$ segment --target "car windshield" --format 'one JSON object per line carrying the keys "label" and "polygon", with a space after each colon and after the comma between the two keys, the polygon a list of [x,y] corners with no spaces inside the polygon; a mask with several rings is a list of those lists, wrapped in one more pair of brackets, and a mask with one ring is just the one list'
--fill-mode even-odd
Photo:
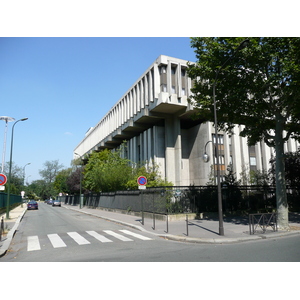
{"label": "car windshield", "polygon": [[29,201],[29,204],[36,204],[36,201]]}

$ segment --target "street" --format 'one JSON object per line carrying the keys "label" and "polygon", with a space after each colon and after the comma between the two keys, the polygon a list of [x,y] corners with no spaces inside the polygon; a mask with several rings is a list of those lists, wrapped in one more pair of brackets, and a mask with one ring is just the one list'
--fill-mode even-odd
{"label": "street", "polygon": [[61,207],[54,207],[41,202],[38,210],[27,211],[15,235],[9,250],[0,260],[4,262],[282,262],[300,262],[300,236],[280,237],[271,239],[232,244],[196,244],[165,240],[154,235],[149,232],[142,232],[129,227]]}

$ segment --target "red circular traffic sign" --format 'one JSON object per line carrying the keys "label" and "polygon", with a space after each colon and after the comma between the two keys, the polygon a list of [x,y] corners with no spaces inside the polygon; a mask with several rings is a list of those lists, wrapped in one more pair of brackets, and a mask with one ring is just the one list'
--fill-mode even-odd
{"label": "red circular traffic sign", "polygon": [[147,178],[144,176],[139,176],[137,180],[138,184],[143,186],[147,184]]}
{"label": "red circular traffic sign", "polygon": [[0,185],[5,185],[6,181],[7,183],[7,179],[6,175],[2,174],[0,174]]}

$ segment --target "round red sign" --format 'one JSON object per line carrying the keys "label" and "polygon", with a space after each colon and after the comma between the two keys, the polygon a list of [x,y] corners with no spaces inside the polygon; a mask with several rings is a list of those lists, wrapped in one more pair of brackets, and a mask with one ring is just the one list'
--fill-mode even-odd
{"label": "round red sign", "polygon": [[138,177],[137,181],[139,185],[146,185],[147,183],[147,178],[145,176],[142,176]]}
{"label": "round red sign", "polygon": [[0,185],[5,185],[6,181],[7,183],[7,179],[6,175],[2,174],[0,174]]}

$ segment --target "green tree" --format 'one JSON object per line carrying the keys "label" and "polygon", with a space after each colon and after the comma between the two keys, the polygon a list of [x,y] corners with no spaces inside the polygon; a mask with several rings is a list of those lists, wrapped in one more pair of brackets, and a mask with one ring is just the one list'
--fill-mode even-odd
{"label": "green tree", "polygon": [[215,84],[217,114],[219,129],[230,131],[236,123],[246,125],[240,135],[248,138],[248,144],[253,145],[263,139],[269,146],[274,147],[276,154],[276,197],[278,217],[278,226],[283,229],[288,228],[288,211],[285,181],[284,158],[284,143],[291,137],[299,139],[300,135],[300,130],[299,126],[300,118],[299,98],[300,94],[300,38],[249,38],[249,46],[243,49],[237,49],[244,38],[191,38],[191,45],[195,50],[197,62],[189,65],[188,72],[189,76],[194,80],[193,95],[190,100],[198,112],[198,116],[205,120],[213,121],[213,93],[212,88]]}
{"label": "green tree", "polygon": [[34,180],[36,181],[32,181],[31,184],[26,187],[26,195],[30,194],[34,194],[38,197],[42,199],[47,199],[49,196],[50,198],[47,186],[47,182],[46,184],[45,180]]}
{"label": "green tree", "polygon": [[[23,181],[24,183],[24,178],[23,169],[15,164],[16,163],[12,162],[11,172],[10,191],[11,194],[20,195],[21,192],[24,188]],[[7,174],[9,173],[9,162],[6,162],[5,166],[4,164],[4,173]]]}
{"label": "green tree", "polygon": [[159,173],[159,169],[158,165],[153,162],[148,167],[144,164],[138,167],[133,168],[132,170],[132,174],[131,179],[128,180],[126,186],[127,189],[138,189],[138,185],[137,180],[139,176],[145,176],[147,179],[147,187],[169,186],[173,186],[173,183],[163,180],[160,174]]}
{"label": "green tree", "polygon": [[56,194],[56,192],[53,185],[57,174],[63,168],[63,164],[59,164],[59,160],[54,160],[52,161],[46,161],[44,164],[44,169],[40,170],[39,171],[40,176],[41,176],[44,183],[43,196],[44,200]]}
{"label": "green tree", "polygon": [[66,168],[68,169],[64,169],[58,172],[55,178],[53,185],[54,188],[57,193],[69,193],[70,191],[68,184],[68,180],[72,173],[72,169],[70,168]]}
{"label": "green tree", "polygon": [[132,175],[132,170],[129,162],[127,159],[120,157],[121,150],[111,151],[106,149],[99,152],[92,153],[85,168],[84,173],[84,187],[89,190],[96,192],[105,192],[121,190],[125,189],[127,181]]}
{"label": "green tree", "polygon": [[[296,152],[290,152],[285,154],[285,163],[286,177],[286,181],[287,185],[289,185],[293,187],[300,187],[300,149]],[[275,182],[275,159],[271,159],[270,162],[271,163],[271,167],[269,171],[269,174],[273,183]]]}

